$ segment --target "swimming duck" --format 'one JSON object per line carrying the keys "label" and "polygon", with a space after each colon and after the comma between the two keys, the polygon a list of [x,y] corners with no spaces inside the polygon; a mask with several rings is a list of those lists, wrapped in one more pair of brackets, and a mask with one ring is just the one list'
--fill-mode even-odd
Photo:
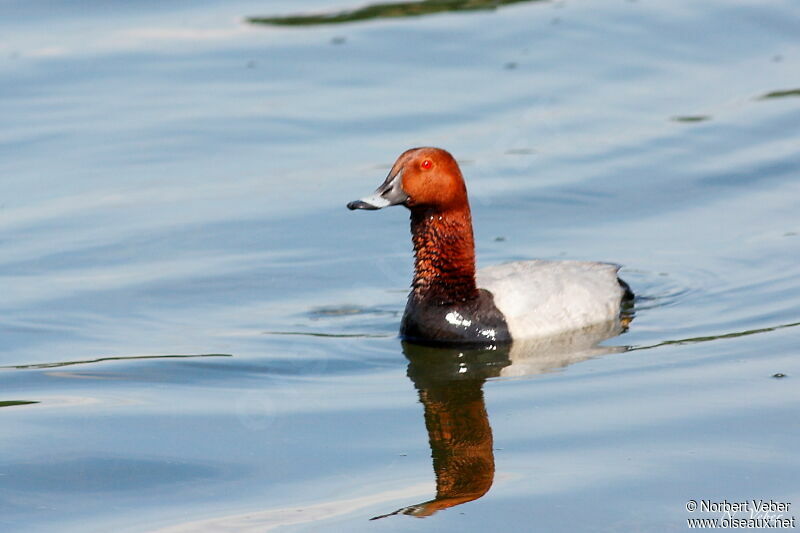
{"label": "swimming duck", "polygon": [[533,260],[513,262],[476,270],[472,222],[466,187],[460,168],[451,154],[441,148],[423,147],[408,150],[399,156],[382,185],[370,196],[347,203],[349,209],[374,210],[401,204],[410,210],[412,240],[415,257],[415,272],[399,333],[404,340],[427,344],[504,344],[517,340],[550,336],[609,322],[618,322],[623,302],[634,297],[628,285],[618,278],[619,265],[598,262]]}

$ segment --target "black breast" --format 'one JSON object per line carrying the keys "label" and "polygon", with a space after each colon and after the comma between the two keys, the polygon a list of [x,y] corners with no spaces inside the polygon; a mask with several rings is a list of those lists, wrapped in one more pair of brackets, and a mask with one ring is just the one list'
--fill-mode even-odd
{"label": "black breast", "polygon": [[400,335],[405,340],[420,344],[437,345],[461,345],[484,346],[510,343],[512,341],[505,319],[495,305],[492,294],[487,290],[479,289],[477,298],[455,303],[442,303],[414,297],[413,292],[409,299],[401,324]]}

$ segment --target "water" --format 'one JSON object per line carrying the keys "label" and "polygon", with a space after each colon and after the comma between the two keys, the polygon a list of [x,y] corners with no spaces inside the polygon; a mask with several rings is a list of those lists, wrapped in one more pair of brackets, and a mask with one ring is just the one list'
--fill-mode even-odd
{"label": "water", "polygon": [[[269,2],[75,3],[7,2],[0,9],[0,336],[0,531],[164,531],[487,531],[501,523],[516,531],[677,531],[686,529],[687,513],[686,500],[773,499],[800,505],[798,459],[800,260],[800,97],[800,6],[790,0],[510,2],[492,11],[476,1],[400,13],[383,8],[340,14],[358,5],[320,0]],[[399,343],[396,333],[412,266],[405,210],[351,214],[343,205],[378,186],[397,154],[414,145],[441,145],[456,154],[469,183],[480,264],[537,257],[615,261],[640,298],[629,331],[596,347],[551,349],[512,365],[509,353],[435,353]],[[331,17],[294,19],[293,26],[248,23],[246,19],[323,13]]]}

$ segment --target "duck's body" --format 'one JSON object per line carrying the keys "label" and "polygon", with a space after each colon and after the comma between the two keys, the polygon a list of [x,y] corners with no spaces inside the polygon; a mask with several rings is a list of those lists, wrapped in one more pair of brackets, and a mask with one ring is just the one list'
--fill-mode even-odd
{"label": "duck's body", "polygon": [[411,210],[411,231],[415,254],[415,274],[400,331],[402,337],[410,341],[437,344],[474,344],[507,343],[521,339],[553,335],[618,319],[623,298],[632,295],[626,284],[617,278],[618,265],[605,263],[570,261],[522,261],[485,268],[476,273],[471,215],[464,182],[457,164],[448,152],[436,148],[417,148],[400,155],[383,185],[372,196],[348,204],[349,209],[378,209],[391,205],[403,204]]}
{"label": "duck's body", "polygon": [[554,335],[617,319],[620,315],[622,302],[627,290],[618,280],[619,265],[598,262],[533,260],[515,262],[483,268],[477,271],[477,284],[494,295],[495,304],[505,318],[512,338],[516,339]]}

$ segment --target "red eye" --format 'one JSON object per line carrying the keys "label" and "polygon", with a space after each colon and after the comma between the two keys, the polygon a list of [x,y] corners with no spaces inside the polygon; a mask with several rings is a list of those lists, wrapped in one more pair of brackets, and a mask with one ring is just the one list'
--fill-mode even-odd
{"label": "red eye", "polygon": [[430,169],[432,167],[432,163],[431,160],[427,159],[421,163],[421,168],[425,169],[426,170]]}

